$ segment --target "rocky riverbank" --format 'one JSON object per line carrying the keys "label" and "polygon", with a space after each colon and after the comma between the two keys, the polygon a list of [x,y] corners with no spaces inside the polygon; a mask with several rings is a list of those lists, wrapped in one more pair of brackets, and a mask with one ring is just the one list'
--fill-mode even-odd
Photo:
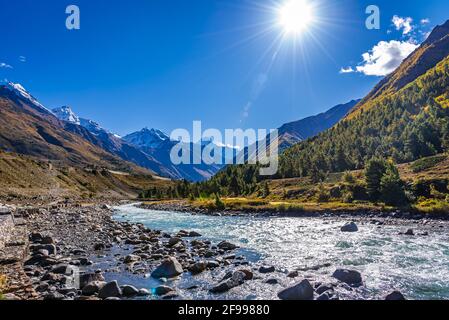
{"label": "rocky riverbank", "polygon": [[[363,275],[354,270],[336,269],[326,282],[310,277],[310,272],[328,268],[328,265],[316,266],[295,270],[278,270],[274,267],[251,263],[238,253],[238,247],[230,242],[223,241],[215,243],[202,239],[199,233],[192,231],[180,231],[175,234],[169,234],[156,230],[148,229],[142,225],[116,221],[112,218],[113,210],[110,206],[103,204],[94,204],[87,206],[78,205],[37,207],[20,210],[27,227],[29,239],[29,256],[23,261],[22,272],[26,276],[27,285],[32,285],[33,295],[24,298],[33,299],[56,300],[183,299],[183,291],[188,290],[206,291],[218,298],[235,288],[246,284],[273,290],[279,299],[290,300],[312,300],[356,299],[363,296],[364,286]],[[200,286],[177,287],[177,282],[169,279],[186,276],[193,278],[210,273],[209,282]],[[123,281],[122,273],[131,274],[142,280],[150,278],[154,279],[154,285],[138,287]],[[416,220],[417,230],[424,226],[428,228],[438,228],[440,222],[421,220]],[[390,217],[383,219],[371,219],[369,223],[376,224],[380,227],[386,223],[395,223],[396,219]],[[357,224],[354,222],[342,225],[341,232],[358,232]],[[390,299],[400,299],[405,298],[398,292],[384,292],[383,297]],[[404,230],[404,236],[426,236],[426,234],[411,230]],[[22,298],[9,290],[8,298]],[[284,289],[276,289],[280,284]]]}

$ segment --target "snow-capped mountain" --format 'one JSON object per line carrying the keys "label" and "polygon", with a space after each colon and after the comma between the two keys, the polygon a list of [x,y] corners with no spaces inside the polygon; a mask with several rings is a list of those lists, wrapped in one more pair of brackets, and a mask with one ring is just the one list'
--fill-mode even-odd
{"label": "snow-capped mountain", "polygon": [[39,109],[39,111],[52,114],[52,112],[41,104],[38,100],[33,97],[21,84],[8,81],[7,81],[4,87],[17,95],[19,97],[26,100],[28,102]]}
{"label": "snow-capped mountain", "polygon": [[162,147],[166,143],[170,141],[169,136],[159,130],[155,129],[144,128],[141,131],[132,133],[122,138],[125,139],[124,140],[133,145],[144,148],[157,149]]}
{"label": "snow-capped mountain", "polygon": [[69,122],[75,124],[80,125],[80,118],[72,111],[71,107],[67,106],[63,106],[63,107],[53,109],[52,112],[61,120]]}
{"label": "snow-capped mountain", "polygon": [[[168,135],[156,129],[151,129],[145,128],[140,131],[127,135],[123,139],[140,150],[161,162],[171,173],[171,177],[175,179],[184,179],[196,182],[208,179],[217,173],[224,165],[190,164],[173,165],[170,156],[171,149],[180,142],[171,140]],[[206,146],[214,142],[208,138],[203,141],[198,143],[202,152]],[[194,143],[186,143],[190,145],[190,150],[194,151],[198,149],[194,147]],[[225,157],[225,148],[222,148],[223,152],[222,153]]]}

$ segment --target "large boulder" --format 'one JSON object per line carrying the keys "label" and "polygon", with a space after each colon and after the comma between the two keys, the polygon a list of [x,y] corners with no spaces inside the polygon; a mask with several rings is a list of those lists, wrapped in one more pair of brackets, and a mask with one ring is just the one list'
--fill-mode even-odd
{"label": "large boulder", "polygon": [[173,278],[183,273],[184,271],[181,264],[178,262],[176,258],[172,257],[168,259],[167,259],[158,267],[152,272],[151,276],[154,278]]}
{"label": "large boulder", "polygon": [[122,291],[117,282],[118,281],[113,281],[106,284],[99,290],[98,297],[102,299],[114,298],[118,298],[122,296]]}
{"label": "large boulder", "polygon": [[238,248],[239,247],[227,241],[222,241],[216,246],[220,249],[226,251],[230,251],[234,250]]}
{"label": "large boulder", "polygon": [[178,237],[172,237],[174,238],[170,238],[168,242],[168,246],[172,247],[182,242],[182,239]]}
{"label": "large boulder", "polygon": [[241,271],[235,271],[228,280],[224,281],[213,287],[209,290],[212,293],[223,293],[229,291],[229,290],[238,286],[244,283],[247,277],[246,273],[245,273]]}
{"label": "large boulder", "polygon": [[351,223],[348,223],[341,227],[341,231],[344,232],[357,232],[358,230],[358,226],[353,222],[349,222]]}
{"label": "large boulder", "polygon": [[171,293],[175,291],[175,290],[170,287],[166,286],[160,286],[154,289],[154,293],[159,296],[163,296],[169,293]]}
{"label": "large boulder", "polygon": [[302,281],[291,287],[285,289],[279,292],[278,295],[279,299],[284,300],[313,300],[314,296],[314,290],[312,286],[309,281],[306,279]]}
{"label": "large boulder", "polygon": [[201,262],[197,262],[192,265],[189,267],[189,271],[194,275],[199,274],[206,270],[208,266],[208,262],[207,261],[203,261]]}
{"label": "large boulder", "polygon": [[126,286],[122,286],[122,295],[126,297],[131,297],[135,296],[139,294],[139,289],[138,289],[133,286],[129,285],[124,285]]}
{"label": "large boulder", "polygon": [[406,299],[402,293],[398,291],[394,291],[385,297],[385,300],[392,301],[402,301],[406,300]]}
{"label": "large boulder", "polygon": [[259,272],[263,274],[271,273],[275,272],[275,267],[273,266],[262,266],[259,268]]}
{"label": "large boulder", "polygon": [[133,254],[126,256],[124,259],[124,263],[127,264],[131,264],[137,262],[141,260],[141,257],[140,257],[136,255],[131,255]]}
{"label": "large boulder", "polygon": [[336,278],[338,280],[347,284],[351,286],[358,286],[362,285],[363,282],[361,274],[358,271],[345,269],[338,269],[333,273],[332,277]]}
{"label": "large boulder", "polygon": [[82,290],[83,297],[84,296],[91,296],[98,293],[106,284],[106,282],[100,281],[95,281],[88,283]]}
{"label": "large boulder", "polygon": [[96,282],[97,281],[102,282],[105,280],[102,274],[100,273],[86,273],[81,275],[80,274],[79,284],[81,289],[82,289],[90,283],[92,282]]}

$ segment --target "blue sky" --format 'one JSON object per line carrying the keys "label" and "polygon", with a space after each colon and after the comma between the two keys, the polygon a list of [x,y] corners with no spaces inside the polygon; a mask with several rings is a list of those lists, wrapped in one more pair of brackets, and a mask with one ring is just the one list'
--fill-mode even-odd
{"label": "blue sky", "polygon": [[[286,1],[257,0],[132,0],[128,1],[88,0],[57,1],[51,0],[0,0],[0,27],[2,31],[0,49],[0,78],[20,83],[49,108],[70,104],[78,115],[95,120],[105,127],[122,135],[150,126],[168,132],[177,128],[191,128],[193,120],[202,120],[204,128],[276,128],[282,124],[324,111],[337,104],[362,97],[376,84],[391,65],[400,62],[400,55],[414,48],[434,26],[449,19],[449,2],[445,0],[372,1],[360,0],[311,0],[315,19],[301,35],[288,35],[279,40],[284,30],[279,26],[277,8]],[[378,5],[381,11],[381,30],[365,29],[365,8],[372,3]],[[65,8],[72,3],[81,9],[81,29],[69,31],[65,27]]]}

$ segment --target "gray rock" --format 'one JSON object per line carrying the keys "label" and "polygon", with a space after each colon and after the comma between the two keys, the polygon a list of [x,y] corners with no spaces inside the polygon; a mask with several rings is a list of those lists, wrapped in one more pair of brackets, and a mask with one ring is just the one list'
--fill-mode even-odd
{"label": "gray rock", "polygon": [[50,272],[56,274],[71,275],[75,275],[77,271],[78,270],[74,267],[70,265],[66,264],[62,264],[54,266],[50,269]]}
{"label": "gray rock", "polygon": [[314,294],[314,292],[313,288],[310,283],[310,282],[306,279],[291,287],[285,289],[279,292],[278,295],[279,299],[284,300],[313,300]]}
{"label": "gray rock", "polygon": [[81,274],[80,277],[80,288],[82,289],[87,285],[92,282],[94,282],[98,281],[102,282],[105,280],[102,274],[100,273],[87,273],[85,274]]}
{"label": "gray rock", "polygon": [[333,273],[332,277],[336,278],[338,280],[347,284],[351,286],[358,286],[362,285],[363,280],[361,275],[358,271],[345,269],[338,269]]}
{"label": "gray rock", "polygon": [[279,280],[275,278],[270,278],[266,280],[265,283],[272,285],[278,284],[279,282]]}
{"label": "gray rock", "polygon": [[246,276],[247,275],[243,272],[241,271],[237,271],[232,274],[231,278],[225,281],[224,281],[213,287],[209,290],[212,293],[223,293],[229,291],[229,290],[238,286],[244,283]]}
{"label": "gray rock", "polygon": [[124,262],[124,263],[129,264],[131,264],[139,261],[142,259],[139,256],[135,255],[129,255],[125,257]]}
{"label": "gray rock", "polygon": [[216,246],[220,249],[226,251],[230,251],[234,250],[238,248],[239,247],[227,241],[222,241]]}
{"label": "gray rock", "polygon": [[45,236],[43,237],[42,238],[41,243],[45,245],[48,244],[53,244],[55,243],[54,239],[50,236]]}
{"label": "gray rock", "polygon": [[126,297],[131,297],[135,296],[139,294],[139,290],[133,286],[129,285],[125,285],[121,287],[122,291],[122,295]]}
{"label": "gray rock", "polygon": [[358,226],[353,222],[349,222],[351,223],[348,223],[341,227],[341,231],[344,232],[357,232],[358,230]]}
{"label": "gray rock", "polygon": [[319,296],[318,296],[316,300],[319,301],[326,301],[330,300],[331,297],[330,296],[328,292],[325,292],[323,293]]}
{"label": "gray rock", "polygon": [[299,276],[299,272],[297,271],[292,271],[288,273],[287,276],[289,278],[295,278]]}
{"label": "gray rock", "polygon": [[88,283],[82,290],[82,294],[85,296],[91,296],[97,294],[100,290],[102,288],[106,285],[106,282],[102,281],[95,281]]}
{"label": "gray rock", "polygon": [[211,269],[215,269],[219,267],[221,265],[216,261],[208,261],[207,266],[207,268]]}
{"label": "gray rock", "polygon": [[404,235],[410,236],[414,236],[414,230],[412,229],[408,229]]}
{"label": "gray rock", "polygon": [[182,239],[178,237],[172,237],[174,238],[170,238],[168,242],[168,244],[171,248],[172,247],[182,242]]}
{"label": "gray rock", "polygon": [[65,296],[62,294],[58,292],[53,292],[49,293],[44,296],[44,300],[50,300],[52,301],[57,300],[61,300],[65,299]]}
{"label": "gray rock", "polygon": [[264,274],[271,273],[275,272],[275,267],[273,266],[262,266],[259,268],[259,272]]}
{"label": "gray rock", "polygon": [[169,293],[174,292],[174,289],[170,288],[172,287],[164,286],[160,286],[156,288],[155,287],[154,291],[156,295],[161,296],[167,295]]}
{"label": "gray rock", "polygon": [[401,301],[406,300],[406,299],[402,293],[398,291],[394,291],[385,297],[385,300],[392,301]]}
{"label": "gray rock", "polygon": [[113,281],[106,284],[99,290],[98,297],[102,299],[105,299],[113,297],[117,298],[118,297],[122,296],[122,292],[117,282],[118,281]]}
{"label": "gray rock", "polygon": [[191,237],[200,237],[203,236],[199,233],[194,231],[190,231],[188,236]]}
{"label": "gray rock", "polygon": [[326,292],[327,291],[333,290],[333,287],[328,285],[321,285],[315,290],[316,292],[316,293],[320,295]]}
{"label": "gray rock", "polygon": [[147,296],[151,295],[150,291],[146,289],[143,288],[139,290],[138,296],[144,297],[142,296]]}
{"label": "gray rock", "polygon": [[197,262],[189,267],[189,271],[194,275],[201,273],[206,270],[207,266],[208,268],[208,263],[206,262]]}
{"label": "gray rock", "polygon": [[168,259],[167,259],[158,267],[152,272],[151,276],[154,278],[172,278],[177,276],[183,273],[184,271],[181,264],[180,264],[176,258],[172,257]]}
{"label": "gray rock", "polygon": [[94,246],[94,250],[96,251],[100,251],[105,249],[106,248],[105,244],[101,243],[96,243]]}
{"label": "gray rock", "polygon": [[240,269],[237,271],[242,272],[245,274],[244,280],[246,280],[244,281],[251,280],[254,278],[254,274],[251,270],[247,269]]}

